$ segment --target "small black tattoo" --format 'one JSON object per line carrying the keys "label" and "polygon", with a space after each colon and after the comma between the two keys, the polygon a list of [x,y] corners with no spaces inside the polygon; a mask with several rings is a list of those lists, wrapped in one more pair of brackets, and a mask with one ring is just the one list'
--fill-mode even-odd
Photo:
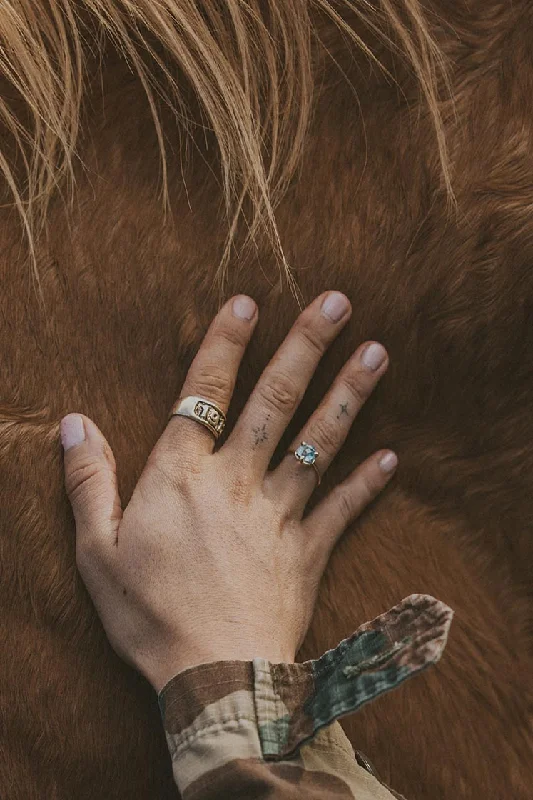
{"label": "small black tattoo", "polygon": [[256,446],[263,442],[267,440],[268,438],[266,430],[266,422],[262,426],[258,426],[253,428],[253,432],[255,436],[255,441],[254,446]]}
{"label": "small black tattoo", "polygon": [[346,403],[341,403],[340,406],[340,412],[337,416],[336,418],[339,419],[344,414],[348,416],[348,404]]}

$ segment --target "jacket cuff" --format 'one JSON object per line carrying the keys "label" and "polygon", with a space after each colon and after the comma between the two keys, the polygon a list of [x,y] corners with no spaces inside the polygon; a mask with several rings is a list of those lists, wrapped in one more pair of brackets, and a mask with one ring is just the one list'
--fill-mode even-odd
{"label": "jacket cuff", "polygon": [[194,741],[196,750],[201,738],[207,746],[209,738],[224,731],[224,750],[231,751],[233,758],[256,758],[275,761],[289,758],[321,729],[339,718],[351,713],[439,660],[445,647],[453,613],[448,606],[428,595],[412,594],[387,612],[364,624],[350,637],[318,659],[296,664],[273,664],[261,657],[250,661],[224,661],[199,665],[180,672],[163,687],[158,697],[164,728],[173,761],[183,755]]}

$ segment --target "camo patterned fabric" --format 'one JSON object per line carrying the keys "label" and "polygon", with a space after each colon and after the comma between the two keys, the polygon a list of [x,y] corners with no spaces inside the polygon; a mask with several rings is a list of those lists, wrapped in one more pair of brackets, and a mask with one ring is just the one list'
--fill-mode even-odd
{"label": "camo patterned fabric", "polygon": [[327,799],[388,800],[398,796],[382,784],[353,749],[336,720],[352,712],[438,661],[445,647],[453,613],[449,607],[431,596],[416,594],[408,597],[384,614],[363,625],[350,637],[318,659],[298,664],[274,664],[260,658],[249,661],[222,661],[199,665],[180,672],[165,685],[159,694],[159,704],[172,762],[175,781],[184,800],[223,800],[232,798]]}

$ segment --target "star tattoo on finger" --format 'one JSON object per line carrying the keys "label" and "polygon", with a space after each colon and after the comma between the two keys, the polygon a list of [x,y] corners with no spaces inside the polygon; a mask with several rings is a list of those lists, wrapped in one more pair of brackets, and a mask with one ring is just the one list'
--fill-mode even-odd
{"label": "star tattoo on finger", "polygon": [[255,436],[254,446],[257,446],[262,443],[268,439],[266,428],[266,422],[261,426],[257,426],[252,429]]}
{"label": "star tattoo on finger", "polygon": [[341,403],[340,406],[340,411],[336,418],[339,419],[343,415],[349,416],[348,415],[348,404],[346,403]]}

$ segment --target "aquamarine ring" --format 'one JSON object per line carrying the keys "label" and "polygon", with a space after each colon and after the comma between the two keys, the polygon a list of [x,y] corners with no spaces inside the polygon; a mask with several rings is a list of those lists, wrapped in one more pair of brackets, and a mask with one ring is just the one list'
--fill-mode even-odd
{"label": "aquamarine ring", "polygon": [[314,470],[318,480],[317,486],[320,485],[321,477],[315,462],[317,461],[319,454],[316,448],[310,444],[302,441],[301,443],[295,451],[291,451],[297,460],[299,462],[305,466],[311,466]]}

